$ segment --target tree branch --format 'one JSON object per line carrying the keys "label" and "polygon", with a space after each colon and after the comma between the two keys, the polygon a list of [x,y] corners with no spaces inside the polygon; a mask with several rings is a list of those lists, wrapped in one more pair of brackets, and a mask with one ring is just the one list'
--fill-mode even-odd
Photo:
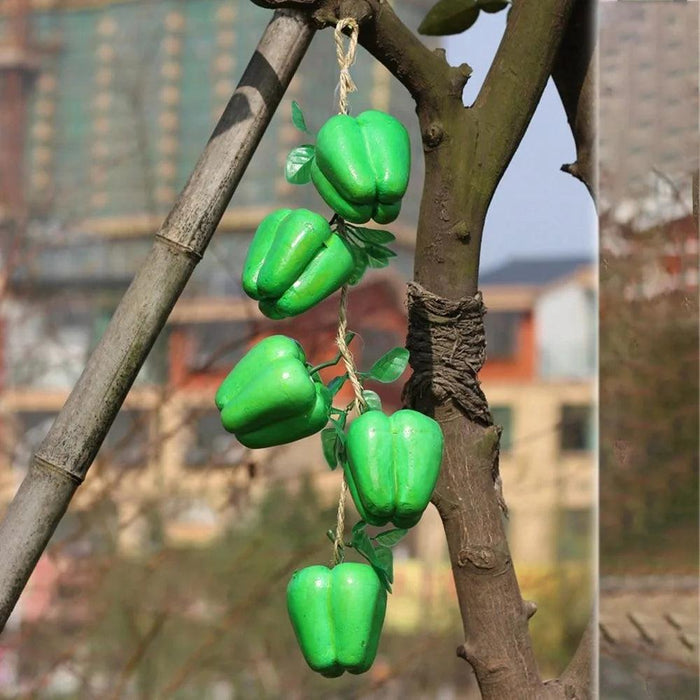
{"label": "tree branch", "polygon": [[0,528],[0,630],[4,625],[33,569],[101,445],[142,364],[209,241],[312,38],[314,30],[303,14],[282,10],[274,15],[190,178],[155,239],[153,248],[125,295],[78,382],[38,450]]}
{"label": "tree branch", "polygon": [[597,622],[596,615],[592,614],[575,654],[560,679],[565,688],[569,687],[574,690],[576,698],[586,698],[591,697],[593,684],[593,659],[595,648]]}
{"label": "tree branch", "polygon": [[578,647],[568,666],[560,677],[545,683],[548,698],[565,700],[586,700],[593,697],[594,680],[593,665],[594,655],[596,648],[596,639],[597,617],[594,612],[589,620]]}
{"label": "tree branch", "polygon": [[554,64],[553,78],[563,104],[576,146],[576,162],[562,166],[562,170],[583,181],[594,201],[597,195],[597,183],[595,123],[595,101],[597,93],[596,78],[596,26],[595,3],[591,0],[576,0],[573,12]]}
{"label": "tree branch", "polygon": [[424,102],[443,95],[460,95],[472,69],[465,65],[453,67],[446,62],[444,50],[431,51],[400,20],[389,3],[384,0],[251,0],[257,5],[271,9],[279,7],[290,7],[308,10],[318,29],[335,26],[341,18],[352,17],[360,23],[359,43],[388,69],[406,88],[417,102]]}
{"label": "tree branch", "polygon": [[478,123],[478,132],[475,164],[482,172],[481,179],[492,195],[525,133],[549,77],[576,0],[515,0],[508,16],[507,27],[495,57],[473,107],[473,117]]}
{"label": "tree branch", "polygon": [[359,42],[403,84],[417,103],[423,104],[434,103],[442,97],[447,96],[461,98],[462,91],[471,71],[467,65],[455,69],[446,62],[444,50],[431,51],[402,22],[388,3],[377,0],[360,0],[368,3],[372,9],[373,21],[365,23],[360,32]]}

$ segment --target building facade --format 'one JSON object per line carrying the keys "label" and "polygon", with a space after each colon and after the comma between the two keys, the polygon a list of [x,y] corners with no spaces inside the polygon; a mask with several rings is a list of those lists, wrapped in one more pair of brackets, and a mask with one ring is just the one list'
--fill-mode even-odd
{"label": "building facade", "polygon": [[[18,2],[0,14],[0,36],[9,67],[22,78],[25,90],[17,96],[3,83],[3,98],[12,97],[19,106],[12,126],[24,145],[20,156],[2,162],[3,241],[9,283],[2,301],[2,395],[3,429],[8,447],[1,472],[2,500],[7,503],[29,459],[81,372],[126,287],[150,248],[152,235],[182,188],[271,15],[250,2],[154,0],[150,1]],[[286,153],[308,138],[291,124],[291,103],[298,101],[312,130],[335,112],[336,64],[332,36],[319,32],[262,141],[208,250],[150,355],[103,448],[101,461],[140,473],[165,463],[174,474],[200,473],[203,464],[231,465],[240,461],[241,449],[218,447],[228,439],[217,427],[211,399],[213,388],[254,339],[273,328],[240,289],[241,265],[253,232],[264,215],[282,206],[327,210],[313,188],[289,185],[283,177]],[[397,281],[410,269],[411,222],[416,220],[422,167],[412,100],[381,65],[361,52],[352,73],[360,91],[350,99],[355,113],[370,107],[390,111],[406,124],[413,137],[414,164],[412,180],[400,220],[391,228],[399,235]],[[333,354],[332,312],[317,310],[310,321],[287,330],[300,336],[312,356]],[[392,309],[383,320],[376,312],[362,318],[368,346],[379,347],[383,338],[393,339]],[[177,431],[177,450],[167,441],[153,448],[165,425],[183,419],[183,411],[191,413],[196,424]],[[398,10],[414,29],[424,14],[426,3],[413,2]],[[367,275],[368,293],[376,293],[377,276]]]}
{"label": "building facade", "polygon": [[690,191],[690,175],[698,168],[698,4],[694,3],[600,2],[599,7],[600,86],[599,113],[599,152],[601,203],[616,206],[625,199],[643,198],[653,192],[657,172]]}
{"label": "building facade", "polygon": [[482,289],[486,306],[487,359],[480,377],[496,423],[503,427],[500,465],[510,516],[507,525],[514,564],[552,565],[556,561],[587,561],[591,555],[593,512],[595,497],[596,422],[597,320],[596,275],[591,260],[577,259],[517,259],[482,276]]}

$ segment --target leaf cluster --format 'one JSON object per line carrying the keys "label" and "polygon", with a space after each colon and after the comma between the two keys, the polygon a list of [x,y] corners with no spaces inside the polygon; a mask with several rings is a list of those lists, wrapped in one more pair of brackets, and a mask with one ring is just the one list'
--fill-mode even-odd
{"label": "leaf cluster", "polygon": [[396,236],[386,230],[366,228],[353,225],[335,218],[331,226],[346,242],[350,247],[356,262],[355,268],[349,281],[350,285],[359,282],[368,267],[377,269],[388,266],[390,259],[397,254],[385,245],[394,241]]}
{"label": "leaf cluster", "polygon": [[[374,569],[387,592],[391,594],[393,579],[393,556],[391,548],[400,542],[407,533],[408,529],[400,528],[390,529],[371,537],[366,531],[367,523],[361,520],[352,527],[352,539],[348,542],[343,543],[340,550],[341,560],[344,556],[344,548],[352,548],[368,562]],[[326,533],[331,541],[335,540],[334,531],[330,530]]]}
{"label": "leaf cluster", "polygon": [[[345,445],[346,441],[345,429],[347,418],[348,409],[334,409],[330,419],[331,425],[321,430],[321,440],[324,457],[331,469],[335,469],[339,464],[344,465],[346,461]],[[409,353],[407,349],[402,347],[394,347],[377,360],[368,371],[359,373],[360,379],[370,379],[383,383],[391,383],[399,379],[408,365]],[[363,390],[362,394],[366,404],[366,410],[382,410],[381,400],[377,393],[371,390]],[[348,379],[347,373],[332,379],[327,386],[334,397]],[[346,343],[349,336],[351,341],[355,333],[350,333],[346,338]],[[339,361],[339,355],[335,361]]]}
{"label": "leaf cluster", "polygon": [[[286,160],[285,167],[285,176],[287,181],[292,184],[306,184],[311,181],[311,166],[315,152],[315,146],[312,144],[303,144],[293,149],[289,154]],[[308,129],[304,115],[298,103],[294,100],[292,103],[292,121],[295,127],[309,136],[313,136],[313,133]]]}
{"label": "leaf cluster", "polygon": [[500,12],[511,4],[511,0],[439,0],[426,15],[418,29],[419,33],[425,35],[440,36],[458,34],[468,29],[476,22],[481,11],[488,13]]}

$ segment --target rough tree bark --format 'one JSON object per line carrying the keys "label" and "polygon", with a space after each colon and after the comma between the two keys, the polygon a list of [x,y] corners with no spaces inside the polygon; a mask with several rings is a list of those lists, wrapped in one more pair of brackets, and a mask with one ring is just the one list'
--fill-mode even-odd
{"label": "rough tree bark", "polygon": [[292,10],[277,12],[266,29],[255,52],[181,195],[156,235],[151,252],[123,298],[77,384],[34,457],[0,527],[0,631],[5,624],[39,558],[89,468],[144,361],[198,261],[203,254],[259,142],[315,33],[304,14]]}
{"label": "rough tree bark", "polygon": [[[579,148],[579,165],[568,170],[583,180],[592,192],[589,131],[590,119],[583,87],[591,73],[591,53],[580,54],[592,44],[580,41],[576,29],[566,32],[575,8],[578,30],[590,19],[585,0],[514,0],[500,47],[474,105],[465,108],[461,93],[470,73],[469,66],[449,67],[441,50],[430,52],[401,22],[388,4],[379,0],[253,0],[261,6],[306,8],[320,28],[334,25],[341,17],[352,16],[360,23],[359,42],[400,80],[414,98],[424,144],[425,178],[417,235],[414,273],[416,281],[432,293],[452,300],[477,294],[481,238],[487,211],[499,181],[518,147],[555,65],[559,66],[560,92],[566,85],[567,111]],[[433,498],[445,529],[466,639],[456,652],[472,665],[484,699],[560,697],[582,698],[591,696],[591,633],[586,634],[573,661],[561,678],[544,684],[539,674],[528,630],[528,621],[537,607],[522,600],[508,548],[493,475],[498,471],[498,429],[473,421],[451,400],[440,402],[428,394],[414,405],[439,420],[445,436],[445,452],[440,479]]]}
{"label": "rough tree bark", "polygon": [[597,196],[597,166],[595,114],[594,103],[597,93],[597,35],[595,5],[595,0],[576,0],[572,14],[555,60],[552,76],[562,101],[575,142],[577,159],[574,163],[562,165],[562,170],[581,180],[586,186],[594,201]]}

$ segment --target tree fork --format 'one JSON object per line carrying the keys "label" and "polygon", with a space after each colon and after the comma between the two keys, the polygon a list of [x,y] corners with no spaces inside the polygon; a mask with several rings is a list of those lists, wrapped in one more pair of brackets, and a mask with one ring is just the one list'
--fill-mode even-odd
{"label": "tree fork", "polygon": [[180,196],[156,235],[153,248],[123,298],[79,380],[34,457],[0,527],[0,631],[4,626],[30,575],[98,451],[135,378],[195,266],[203,254],[251,158],[315,33],[305,14],[296,11],[277,11],[266,29],[236,89]]}

